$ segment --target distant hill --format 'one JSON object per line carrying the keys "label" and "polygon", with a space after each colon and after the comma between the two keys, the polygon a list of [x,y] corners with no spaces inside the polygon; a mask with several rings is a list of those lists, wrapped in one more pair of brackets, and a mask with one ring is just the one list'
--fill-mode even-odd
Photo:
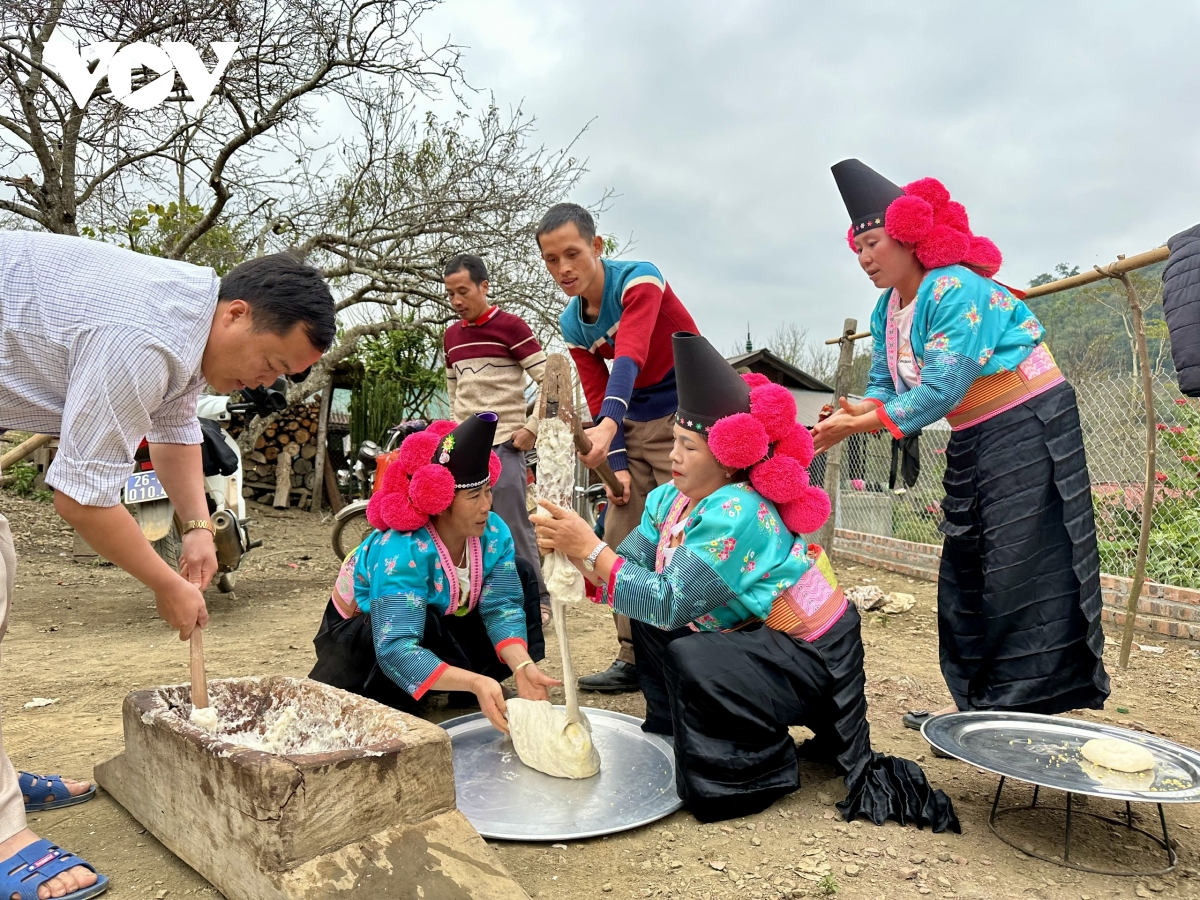
{"label": "distant hill", "polygon": [[[1132,318],[1123,287],[1117,282],[1107,279],[1090,285],[1055,294],[1027,299],[1026,303],[1046,328],[1048,345],[1066,376],[1077,379],[1098,373],[1131,373],[1135,371]],[[1149,354],[1152,371],[1170,374],[1174,372],[1162,306],[1162,272],[1166,263],[1159,263],[1130,273],[1130,278],[1138,292],[1145,311]],[[1060,263],[1055,274],[1048,273],[1033,279],[1031,287],[1079,272]]]}

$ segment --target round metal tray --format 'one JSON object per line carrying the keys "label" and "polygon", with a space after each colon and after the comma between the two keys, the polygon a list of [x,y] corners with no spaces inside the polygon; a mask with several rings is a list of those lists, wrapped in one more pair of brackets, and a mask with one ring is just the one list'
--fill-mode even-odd
{"label": "round metal tray", "polygon": [[[1174,803],[1200,802],[1200,752],[1162,738],[1111,725],[1063,717],[1026,713],[978,711],[940,715],[927,720],[920,731],[927,741],[940,750],[981,769],[1043,787],[1069,792],[1134,802]],[[1156,762],[1152,774],[1122,773],[1098,767],[1082,758],[1078,749],[1092,738],[1115,738],[1140,744],[1152,753]]]}
{"label": "round metal tray", "polygon": [[671,814],[683,805],[675,790],[674,750],[668,740],[641,731],[642,720],[618,712],[584,707],[601,760],[601,772],[592,778],[575,780],[552,777],[525,766],[517,756],[510,739],[495,729],[480,712],[441,722],[451,738],[458,807],[480,834],[491,839],[530,841],[565,841],[600,836],[643,826]]}

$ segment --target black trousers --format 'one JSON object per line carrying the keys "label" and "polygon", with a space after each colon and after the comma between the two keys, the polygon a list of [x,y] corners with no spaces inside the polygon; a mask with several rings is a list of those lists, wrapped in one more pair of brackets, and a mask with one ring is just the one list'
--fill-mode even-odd
{"label": "black trousers", "polygon": [[1110,689],[1102,658],[1104,639],[1100,621],[1102,604],[1097,543],[1090,486],[1075,395],[1069,384],[1063,384],[978,425],[954,433],[947,448],[942,553],[938,589],[940,663],[949,690],[960,710],[993,709],[1055,714],[1081,708],[1102,708]]}
{"label": "black trousers", "polygon": [[[931,827],[936,831],[960,828],[950,800],[941,790],[933,790],[916,762],[872,752],[867,721],[860,618],[852,605],[825,635],[810,643],[760,625],[733,632],[694,632],[686,628],[667,632],[641,622],[632,622],[640,685],[647,702],[646,731],[674,736],[677,790],[689,810],[703,822],[755,814],[800,786],[799,756],[833,765],[845,778],[849,796],[838,804],[847,821],[862,815],[879,825],[888,819]],[[806,726],[815,736],[798,749],[788,730],[790,726]]]}
{"label": "black trousers", "polygon": [[[416,713],[420,703],[392,681],[377,663],[369,614],[344,620],[330,600],[314,642],[318,661],[308,677],[369,698],[406,712]],[[497,656],[477,609],[464,616],[444,616],[431,610],[427,613],[421,646],[433,652],[445,663],[502,681],[513,673]],[[537,572],[532,565],[519,556],[515,560],[522,587],[528,647],[531,658],[538,662],[545,657],[545,644],[542,630]]]}
{"label": "black trousers", "polygon": [[789,636],[765,627],[728,633],[694,632],[686,628],[668,632],[635,620],[633,634],[640,686],[648,704],[645,731],[675,736],[677,790],[691,812],[704,822],[757,813],[801,785],[796,747],[787,730],[790,724],[805,724],[814,719],[822,698],[828,695],[830,676],[816,656],[804,653]]}

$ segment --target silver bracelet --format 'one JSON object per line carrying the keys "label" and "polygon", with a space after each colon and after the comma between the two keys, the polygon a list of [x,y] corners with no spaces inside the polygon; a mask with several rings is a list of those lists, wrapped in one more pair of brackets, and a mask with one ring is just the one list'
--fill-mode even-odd
{"label": "silver bracelet", "polygon": [[608,547],[607,543],[601,540],[589,555],[583,560],[585,568],[589,571],[593,571],[596,561],[601,553]]}

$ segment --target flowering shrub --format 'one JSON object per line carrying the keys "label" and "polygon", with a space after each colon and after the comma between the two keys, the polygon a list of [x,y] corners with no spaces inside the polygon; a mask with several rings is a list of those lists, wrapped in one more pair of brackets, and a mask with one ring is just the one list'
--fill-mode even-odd
{"label": "flowering shrub", "polygon": [[[1157,469],[1155,473],[1154,507],[1147,562],[1147,577],[1159,583],[1200,588],[1200,404],[1176,397],[1165,412],[1175,423],[1159,422],[1157,426]],[[1130,576],[1135,566],[1142,516],[1143,484],[1111,484],[1093,485],[1093,499],[1099,542],[1102,572]]]}

